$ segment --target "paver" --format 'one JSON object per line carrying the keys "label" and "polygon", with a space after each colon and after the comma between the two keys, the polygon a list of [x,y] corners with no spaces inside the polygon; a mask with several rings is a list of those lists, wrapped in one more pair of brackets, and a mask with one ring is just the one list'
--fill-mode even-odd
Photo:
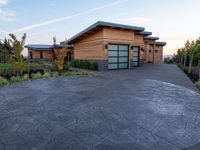
{"label": "paver", "polygon": [[[65,149],[74,150],[78,149],[87,150],[127,150],[131,149],[142,150],[148,149],[159,150],[180,150],[194,145],[200,142],[200,95],[190,81],[176,66],[162,65],[149,65],[130,71],[124,70],[101,72],[94,76],[82,77],[74,76],[46,79],[38,80],[15,85],[8,86],[0,89],[0,149],[11,150],[31,150],[61,150]],[[167,74],[169,70],[173,72]],[[157,75],[162,72],[160,76]]]}

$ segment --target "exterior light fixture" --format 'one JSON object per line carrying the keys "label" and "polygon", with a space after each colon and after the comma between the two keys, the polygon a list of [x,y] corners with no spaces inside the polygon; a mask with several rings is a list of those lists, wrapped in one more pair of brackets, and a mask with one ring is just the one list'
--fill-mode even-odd
{"label": "exterior light fixture", "polygon": [[105,47],[105,49],[108,49],[108,44],[106,44]]}
{"label": "exterior light fixture", "polygon": [[133,44],[131,47],[132,51],[134,48]]}

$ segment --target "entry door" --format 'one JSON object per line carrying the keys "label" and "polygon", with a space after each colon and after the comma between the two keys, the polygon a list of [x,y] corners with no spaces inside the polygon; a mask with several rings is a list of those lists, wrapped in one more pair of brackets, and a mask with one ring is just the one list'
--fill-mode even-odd
{"label": "entry door", "polygon": [[129,49],[129,45],[112,44],[109,44],[108,49],[108,69],[128,69],[128,63]]}
{"label": "entry door", "polygon": [[139,67],[139,47],[134,47],[133,58],[133,66],[135,67]]}

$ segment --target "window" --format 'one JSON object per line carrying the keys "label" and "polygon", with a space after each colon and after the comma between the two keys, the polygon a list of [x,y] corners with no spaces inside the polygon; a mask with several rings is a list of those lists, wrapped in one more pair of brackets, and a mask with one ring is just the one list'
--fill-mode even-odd
{"label": "window", "polygon": [[155,50],[155,53],[158,53],[158,50]]}
{"label": "window", "polygon": [[40,52],[40,59],[43,59],[43,52]]}
{"label": "window", "polygon": [[151,50],[149,50],[149,53],[151,53]]}
{"label": "window", "polygon": [[33,59],[33,52],[29,52],[29,55],[30,59]]}

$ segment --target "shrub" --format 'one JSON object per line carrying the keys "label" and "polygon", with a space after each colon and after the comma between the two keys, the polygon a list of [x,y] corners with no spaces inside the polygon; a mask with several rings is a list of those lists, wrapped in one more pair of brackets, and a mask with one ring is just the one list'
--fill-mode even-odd
{"label": "shrub", "polygon": [[35,73],[37,74],[33,74],[32,79],[39,79],[43,77],[41,73]]}
{"label": "shrub", "polygon": [[10,82],[12,83],[16,83],[21,82],[24,80],[19,76],[14,77],[16,76],[14,76],[10,78]]}
{"label": "shrub", "polygon": [[27,74],[25,74],[22,78],[23,81],[28,81],[29,79],[29,75]]}
{"label": "shrub", "polygon": [[50,78],[51,76],[51,74],[47,72],[45,74],[44,72],[43,78]]}
{"label": "shrub", "polygon": [[1,87],[9,83],[8,80],[2,77],[0,77],[0,87]]}
{"label": "shrub", "polygon": [[57,72],[53,72],[52,75],[52,77],[58,77],[59,75],[59,73]]}
{"label": "shrub", "polygon": [[13,65],[9,64],[0,64],[0,75],[2,75],[6,77],[8,77],[12,76],[12,75],[14,71],[15,70]]}
{"label": "shrub", "polygon": [[199,81],[195,84],[196,86],[200,91],[200,81]]}
{"label": "shrub", "polygon": [[97,63],[96,62],[86,61],[72,61],[71,64],[72,67],[86,69],[93,70],[97,70]]}

